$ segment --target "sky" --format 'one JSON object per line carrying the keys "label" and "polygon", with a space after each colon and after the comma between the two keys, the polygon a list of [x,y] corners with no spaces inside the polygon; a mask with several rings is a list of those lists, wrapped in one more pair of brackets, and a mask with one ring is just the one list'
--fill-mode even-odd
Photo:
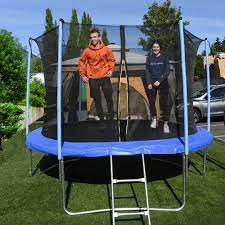
{"label": "sky", "polygon": [[[46,8],[50,8],[54,18],[58,21],[61,17],[66,21],[70,21],[72,7],[77,10],[79,21],[81,21],[81,18],[84,11],[88,12],[92,19],[93,23],[100,24],[121,25],[119,24],[130,25],[135,25],[142,24],[143,15],[147,12],[149,5],[153,3],[153,0],[73,0],[12,0],[8,1],[4,0],[0,0],[0,29],[6,29],[14,34],[12,36],[16,36],[23,45],[28,45],[28,38],[33,37],[34,38],[42,34],[45,28],[45,12]],[[181,7],[183,19],[190,22],[187,28],[190,32],[203,39],[207,37],[211,43],[218,37],[222,39],[225,37],[225,0],[172,0],[172,5],[176,7]],[[157,0],[159,4],[163,2],[163,0]]]}

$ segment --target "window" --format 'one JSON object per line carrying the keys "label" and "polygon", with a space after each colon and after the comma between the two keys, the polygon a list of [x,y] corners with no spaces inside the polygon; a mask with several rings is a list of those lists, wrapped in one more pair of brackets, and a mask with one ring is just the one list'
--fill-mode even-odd
{"label": "window", "polygon": [[225,98],[225,87],[221,87],[223,88],[218,88],[212,91],[211,94],[211,98]]}

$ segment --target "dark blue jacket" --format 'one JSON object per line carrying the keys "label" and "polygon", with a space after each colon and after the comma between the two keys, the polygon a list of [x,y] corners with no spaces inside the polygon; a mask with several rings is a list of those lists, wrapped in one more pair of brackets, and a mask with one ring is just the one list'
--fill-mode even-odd
{"label": "dark blue jacket", "polygon": [[154,82],[159,81],[160,83],[166,79],[169,75],[170,71],[170,66],[168,58],[165,55],[161,54],[157,57],[153,54],[149,53],[146,59],[146,75],[145,73],[147,84],[150,85],[148,84],[153,84]]}

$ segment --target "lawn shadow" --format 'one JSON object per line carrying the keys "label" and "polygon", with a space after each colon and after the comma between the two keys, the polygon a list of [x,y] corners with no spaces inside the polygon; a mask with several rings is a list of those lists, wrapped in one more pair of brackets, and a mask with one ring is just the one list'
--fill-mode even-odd
{"label": "lawn shadow", "polygon": [[[73,182],[93,184],[107,184],[108,200],[109,208],[111,208],[111,193],[109,187],[111,183],[109,157],[88,158],[64,157],[65,179],[67,181],[66,194],[66,206],[68,206],[72,186]],[[176,201],[181,205],[181,201],[176,194],[172,186],[168,183],[167,179],[178,176],[182,174],[182,155],[179,154],[175,155],[145,155],[146,174],[148,182],[162,179]],[[114,167],[114,179],[133,179],[143,177],[142,161],[140,155],[134,155],[132,156],[124,156],[114,157],[113,161]],[[38,165],[40,170],[40,174],[44,174],[59,179],[59,174],[58,161],[57,156],[50,155],[46,155],[39,161]],[[133,198],[137,208],[141,206],[140,205],[132,184],[130,184],[132,196],[124,196],[126,197],[115,196],[115,199],[120,199]],[[135,220],[140,222],[140,224],[144,225],[145,223],[143,216],[122,219],[115,220],[118,222]]]}
{"label": "lawn shadow", "polygon": [[[225,170],[225,165],[223,163],[216,159],[212,157],[208,154],[207,155],[207,161],[212,163],[218,167],[224,170]],[[196,153],[203,158],[203,154],[199,152]]]}
{"label": "lawn shadow", "polygon": [[[65,178],[67,181],[83,183],[96,184],[111,184],[110,172],[109,157],[87,158],[65,157],[64,161],[65,165]],[[147,181],[163,180],[178,176],[182,174],[182,155],[153,155],[155,156],[146,155],[145,158]],[[133,179],[143,177],[143,172],[141,159],[141,155],[135,155],[131,156],[124,156],[114,157],[113,161],[114,171],[114,178],[119,179]],[[40,160],[39,165],[40,172],[52,177],[59,178],[58,160],[56,156],[51,155],[47,155]]]}

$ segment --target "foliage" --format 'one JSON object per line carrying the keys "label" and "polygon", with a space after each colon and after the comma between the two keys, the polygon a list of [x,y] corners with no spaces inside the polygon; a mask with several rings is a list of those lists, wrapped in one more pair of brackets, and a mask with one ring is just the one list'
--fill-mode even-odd
{"label": "foliage", "polygon": [[72,58],[77,57],[75,49],[78,49],[79,35],[79,29],[77,13],[75,9],[72,9],[72,14],[70,23],[69,34],[68,42],[67,43],[65,52],[64,59],[68,59]]}
{"label": "foliage", "polygon": [[[156,40],[160,42],[162,48],[164,48],[172,43],[174,43],[177,35],[175,31],[174,26],[178,21],[181,15],[181,11],[180,8],[176,8],[171,6],[171,2],[170,0],[166,0],[165,2],[160,5],[156,2],[154,1],[149,7],[148,11],[143,17],[143,26],[140,27],[141,32],[147,37],[145,38],[140,38],[140,40],[139,45],[143,46],[144,49],[150,49],[152,42]],[[188,22],[184,22],[184,26],[188,24]]]}
{"label": "foliage", "polygon": [[109,39],[108,41],[107,33],[106,29],[103,29],[102,34],[102,40],[103,42],[106,46],[110,44]]}
{"label": "foliage", "polygon": [[16,133],[20,126],[20,122],[22,118],[21,114],[23,113],[23,110],[21,109],[17,106],[11,103],[0,103],[0,150],[1,148],[2,140],[10,138],[12,135]]}
{"label": "foliage", "polygon": [[38,57],[34,57],[32,60],[32,72],[37,73],[43,72],[43,69],[41,59]]}
{"label": "foliage", "polygon": [[200,80],[203,76],[204,67],[203,62],[203,56],[201,55],[197,55],[196,57],[195,66],[195,70],[194,74],[196,78],[200,78]]}
{"label": "foliage", "polygon": [[53,19],[51,11],[51,9],[49,8],[46,9],[45,24],[45,32],[47,32],[51,30],[55,27],[56,23],[56,20],[54,25],[53,20]]}
{"label": "foliage", "polygon": [[25,95],[26,81],[26,67],[24,61],[22,47],[19,43],[17,39],[14,38],[10,32],[5,31],[1,31],[0,34],[0,96],[1,102],[11,102],[15,103],[19,102],[23,99]]}
{"label": "foliage", "polygon": [[32,83],[31,81],[30,92],[30,105],[36,107],[44,107],[46,103],[45,102],[45,88],[43,84],[37,79],[33,79]]}
{"label": "foliage", "polygon": [[82,17],[81,28],[79,39],[79,47],[81,47],[83,49],[87,47],[89,43],[90,39],[89,32],[92,25],[92,20],[90,16],[85,12],[84,12]]}
{"label": "foliage", "polygon": [[215,55],[219,52],[225,52],[225,36],[223,40],[219,40],[221,39],[217,37],[216,40],[212,45],[210,51],[211,49],[211,54]]}

